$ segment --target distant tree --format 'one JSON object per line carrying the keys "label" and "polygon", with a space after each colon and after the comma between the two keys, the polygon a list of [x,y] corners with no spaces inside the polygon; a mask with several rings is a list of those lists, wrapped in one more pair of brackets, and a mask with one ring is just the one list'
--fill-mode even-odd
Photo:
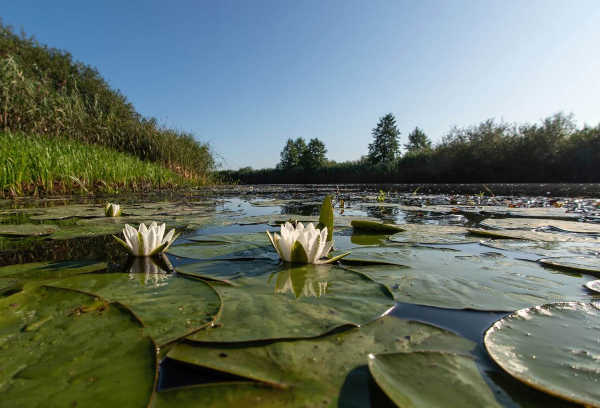
{"label": "distant tree", "polygon": [[369,144],[369,160],[373,163],[379,163],[392,162],[398,156],[399,150],[399,137],[400,133],[397,128],[395,118],[393,114],[389,113],[380,119],[376,127],[372,130],[373,142]]}
{"label": "distant tree", "polygon": [[416,152],[426,150],[431,150],[431,141],[427,136],[419,127],[415,127],[415,128],[408,136],[408,143],[404,145],[404,146],[408,152]]}
{"label": "distant tree", "polygon": [[289,138],[280,154],[280,162],[277,167],[281,169],[289,169],[300,166],[302,165],[301,160],[302,160],[302,156],[307,147],[304,138],[297,138],[295,141]]}
{"label": "distant tree", "polygon": [[320,168],[325,166],[327,160],[325,154],[328,152],[323,142],[316,138],[312,138],[301,156],[301,164],[305,170],[311,170]]}

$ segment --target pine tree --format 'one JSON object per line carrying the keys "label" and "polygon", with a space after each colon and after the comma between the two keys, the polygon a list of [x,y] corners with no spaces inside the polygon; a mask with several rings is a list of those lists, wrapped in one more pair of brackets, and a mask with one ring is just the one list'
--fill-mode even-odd
{"label": "pine tree", "polygon": [[373,163],[381,163],[394,161],[398,155],[399,151],[399,137],[400,133],[397,128],[394,114],[390,113],[379,119],[376,127],[372,130],[373,142],[369,144],[369,160]]}
{"label": "pine tree", "polygon": [[415,127],[415,128],[408,136],[408,143],[404,145],[404,146],[408,152],[416,152],[426,150],[431,150],[431,141],[427,136],[419,127]]}

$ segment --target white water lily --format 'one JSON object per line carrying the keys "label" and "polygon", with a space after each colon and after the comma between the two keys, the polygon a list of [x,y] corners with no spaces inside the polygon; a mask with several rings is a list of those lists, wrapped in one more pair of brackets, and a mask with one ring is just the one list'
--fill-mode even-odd
{"label": "white water lily", "polygon": [[267,234],[273,246],[282,260],[286,262],[297,263],[323,264],[333,262],[347,255],[347,253],[325,260],[320,260],[328,255],[333,246],[333,240],[327,242],[327,226],[320,230],[316,228],[311,222],[305,227],[302,223],[298,222],[295,227],[291,223],[287,222],[281,226],[281,236],[274,232],[273,237],[267,230]]}
{"label": "white water lily", "polygon": [[107,203],[105,206],[105,216],[110,217],[116,217],[121,215],[121,211],[120,206],[119,204],[111,203]]}
{"label": "white water lily", "polygon": [[144,223],[140,224],[137,230],[126,223],[123,233],[125,241],[113,236],[121,244],[134,256],[151,256],[166,251],[175,240],[179,234],[175,235],[174,228],[165,235],[166,224],[162,223],[159,227],[156,222],[152,222],[148,228]]}

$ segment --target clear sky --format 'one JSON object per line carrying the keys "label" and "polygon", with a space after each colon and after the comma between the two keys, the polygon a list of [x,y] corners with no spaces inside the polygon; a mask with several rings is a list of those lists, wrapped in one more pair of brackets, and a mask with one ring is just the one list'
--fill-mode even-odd
{"label": "clear sky", "polygon": [[370,133],[379,118],[390,111],[396,116],[403,144],[410,129],[419,126],[436,142],[454,125],[465,126],[490,118],[512,122],[535,122],[558,111],[572,112],[580,125],[600,123],[600,0],[591,0],[383,1],[367,0],[183,1],[34,1],[4,1],[0,9],[2,21],[35,36],[42,43],[70,51],[76,59],[96,67],[113,88],[120,89],[143,115],[152,116],[171,127],[193,132],[198,140],[208,141],[222,160],[223,168],[275,166],[287,138],[319,138],[327,145],[329,158],[337,161],[354,160],[367,153]]}

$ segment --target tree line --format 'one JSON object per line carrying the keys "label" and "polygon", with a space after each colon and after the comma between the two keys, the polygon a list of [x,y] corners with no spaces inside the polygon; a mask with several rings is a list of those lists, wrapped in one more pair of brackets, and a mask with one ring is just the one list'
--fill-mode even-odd
{"label": "tree line", "polygon": [[423,183],[540,182],[600,182],[600,176],[596,167],[600,160],[600,125],[577,128],[572,115],[558,113],[533,124],[510,124],[489,119],[471,127],[453,127],[435,146],[422,129],[416,128],[408,134],[402,154],[399,132],[394,115],[390,113],[380,118],[371,134],[372,139],[366,155],[355,161],[337,162],[328,160],[325,156],[327,149],[319,139],[311,139],[308,145],[302,137],[295,140],[289,139],[281,153],[281,159],[276,168],[255,170],[246,168],[235,171],[223,171],[220,175],[225,179],[247,183]]}

